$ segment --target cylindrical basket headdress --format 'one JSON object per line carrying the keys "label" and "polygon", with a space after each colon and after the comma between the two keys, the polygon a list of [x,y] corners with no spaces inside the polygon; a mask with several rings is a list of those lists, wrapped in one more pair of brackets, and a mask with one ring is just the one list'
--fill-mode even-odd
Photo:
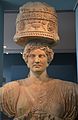
{"label": "cylindrical basket headdress", "polygon": [[58,31],[58,24],[57,15],[55,9],[44,3],[38,2],[29,2],[25,4],[21,7],[20,8],[19,12],[17,16],[16,23],[16,33],[14,37],[14,41],[18,44],[24,46],[25,46],[25,44],[29,41],[33,39],[33,40],[44,41],[44,40],[49,42],[53,45],[59,40]]}

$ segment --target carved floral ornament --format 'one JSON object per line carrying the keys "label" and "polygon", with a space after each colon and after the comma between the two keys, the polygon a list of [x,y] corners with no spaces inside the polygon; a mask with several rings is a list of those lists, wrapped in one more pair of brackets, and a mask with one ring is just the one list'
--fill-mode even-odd
{"label": "carved floral ornament", "polygon": [[25,4],[21,7],[20,6],[19,12],[17,16],[16,23],[16,33],[14,37],[15,42],[21,45],[25,45],[25,44],[28,40],[33,38],[35,37],[44,38],[44,39],[46,38],[51,41],[53,42],[51,43],[57,43],[58,39],[59,41],[58,30],[58,25],[57,16],[54,8],[47,5],[47,4],[39,2],[29,2]]}

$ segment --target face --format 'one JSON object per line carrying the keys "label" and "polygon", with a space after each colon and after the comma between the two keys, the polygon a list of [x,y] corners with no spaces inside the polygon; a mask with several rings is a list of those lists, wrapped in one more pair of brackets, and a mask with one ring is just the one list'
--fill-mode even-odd
{"label": "face", "polygon": [[47,56],[44,51],[40,49],[36,49],[36,50],[31,51],[28,57],[28,63],[27,64],[31,71],[34,72],[44,72],[48,66]]}

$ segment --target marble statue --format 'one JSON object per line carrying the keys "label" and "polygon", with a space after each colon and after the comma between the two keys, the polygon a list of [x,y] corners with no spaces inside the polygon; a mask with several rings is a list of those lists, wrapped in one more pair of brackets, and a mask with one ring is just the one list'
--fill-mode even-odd
{"label": "marble statue", "polygon": [[46,69],[53,58],[54,53],[52,49],[51,49],[47,46],[41,44],[33,43],[35,44],[28,43],[25,48],[23,54],[23,58],[27,64],[27,65],[30,70],[30,71],[27,78],[20,80],[19,80],[5,84],[1,89],[0,87],[0,108],[6,115],[10,117],[14,117],[14,120],[77,120],[76,118],[78,114],[78,85],[74,83],[70,82],[63,81],[58,79],[50,78],[47,73]]}
{"label": "marble statue", "polygon": [[[77,120],[78,118],[78,85],[75,83],[65,81],[58,79],[53,78],[48,76],[47,72],[47,68],[52,60],[53,60],[54,54],[52,47],[59,39],[57,32],[57,23],[56,16],[52,15],[55,14],[53,7],[52,10],[52,14],[50,14],[51,10],[51,8],[49,9],[47,5],[44,5],[40,7],[38,6],[43,4],[37,2],[33,3],[28,3],[28,4],[23,6],[20,10],[21,10],[20,15],[18,15],[17,22],[17,31],[15,36],[14,39],[17,43],[22,45],[25,47],[23,53],[23,58],[27,65],[29,69],[29,73],[27,78],[7,83],[3,86],[0,89],[0,111],[2,111],[9,117],[13,117],[13,120]],[[47,19],[45,14],[49,14],[49,18],[48,16]],[[31,4],[35,4],[36,8]],[[25,13],[27,17],[28,15],[28,20],[26,16],[25,18]],[[40,25],[38,26],[36,28],[36,25]],[[29,11],[29,7],[30,9],[30,13]],[[53,33],[51,36],[51,32]],[[35,13],[38,12],[39,14]],[[39,12],[42,11],[41,13]],[[34,14],[31,13],[33,12]],[[42,21],[44,20],[45,22]],[[45,27],[42,26],[47,26]],[[30,27],[31,29],[28,28]],[[41,27],[41,32],[40,30]]]}

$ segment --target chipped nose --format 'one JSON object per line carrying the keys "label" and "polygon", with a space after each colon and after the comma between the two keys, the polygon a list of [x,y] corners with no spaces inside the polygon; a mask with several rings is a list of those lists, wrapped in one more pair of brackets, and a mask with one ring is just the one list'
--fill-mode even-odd
{"label": "chipped nose", "polygon": [[40,60],[38,56],[35,57],[35,62],[40,62]]}

